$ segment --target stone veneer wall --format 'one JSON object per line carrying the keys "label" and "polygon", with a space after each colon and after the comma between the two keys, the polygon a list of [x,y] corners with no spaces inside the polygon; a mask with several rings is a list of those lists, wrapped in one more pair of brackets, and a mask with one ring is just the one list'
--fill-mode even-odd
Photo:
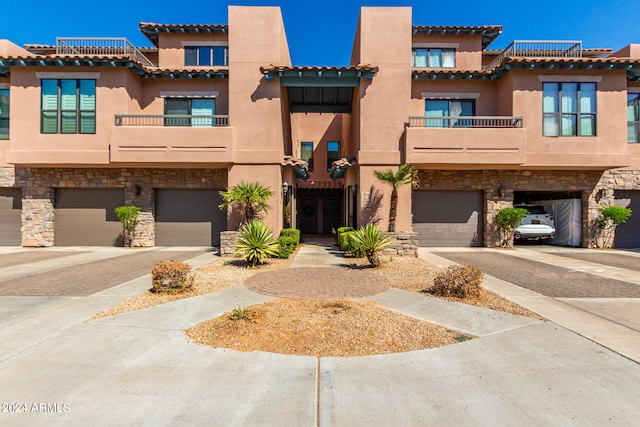
{"label": "stone veneer wall", "polygon": [[[123,168],[15,168],[15,185],[23,189],[22,218],[22,246],[54,246],[54,204],[55,188],[123,188],[125,193],[125,205],[135,205],[142,209],[134,240],[135,246],[155,246],[155,223],[154,219],[155,205],[154,188],[185,189],[224,189],[227,184],[227,169],[145,169]],[[133,189],[137,185],[141,187],[140,195],[136,196]]]}
{"label": "stone veneer wall", "polygon": [[382,254],[386,255],[409,256],[418,257],[418,244],[417,233],[409,232],[385,232],[384,235],[390,237],[393,243],[382,251]]}
{"label": "stone veneer wall", "polygon": [[[449,171],[421,170],[419,174],[420,183],[418,188],[424,190],[482,190],[484,194],[484,246],[489,247],[499,246],[499,238],[495,225],[495,217],[499,209],[512,206],[514,198],[514,191],[580,191],[582,195],[583,212],[582,217],[583,226],[582,245],[588,247],[593,246],[594,226],[598,213],[597,207],[612,203],[613,197],[613,192],[604,194],[599,191],[601,183],[606,180],[602,171],[540,171],[536,170],[514,171],[495,170],[487,171]],[[499,196],[499,187],[504,187],[505,192],[504,197]]]}
{"label": "stone veneer wall", "polygon": [[229,257],[236,256],[234,253],[234,243],[240,235],[240,231],[224,231],[220,233],[220,256],[225,257]]}

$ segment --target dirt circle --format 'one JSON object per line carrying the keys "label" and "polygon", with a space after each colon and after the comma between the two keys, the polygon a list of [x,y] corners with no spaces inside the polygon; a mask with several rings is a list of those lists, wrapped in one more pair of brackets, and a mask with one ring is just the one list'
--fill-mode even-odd
{"label": "dirt circle", "polygon": [[303,299],[307,298],[324,299],[356,298],[375,295],[386,291],[389,287],[387,280],[382,276],[364,271],[337,267],[305,267],[303,268],[291,268],[282,270],[259,273],[247,279],[244,284],[253,291],[265,295],[281,298],[294,298]]}

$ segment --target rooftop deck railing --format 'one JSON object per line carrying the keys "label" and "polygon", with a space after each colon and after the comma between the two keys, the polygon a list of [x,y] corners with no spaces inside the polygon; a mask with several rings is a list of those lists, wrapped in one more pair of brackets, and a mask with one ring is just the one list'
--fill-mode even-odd
{"label": "rooftop deck railing", "polygon": [[523,128],[523,117],[499,116],[444,116],[440,117],[414,116],[409,116],[409,127],[444,128]]}
{"label": "rooftop deck railing", "polygon": [[582,41],[552,40],[515,40],[506,48],[485,68],[492,69],[496,67],[508,56],[532,58],[582,58]]}
{"label": "rooftop deck railing", "polygon": [[132,55],[141,63],[145,66],[154,67],[156,66],[137,48],[125,38],[56,38],[56,54],[61,55],[90,55],[100,56],[111,55]]}
{"label": "rooftop deck railing", "polygon": [[200,127],[229,126],[229,115],[115,115],[115,126],[167,126]]}

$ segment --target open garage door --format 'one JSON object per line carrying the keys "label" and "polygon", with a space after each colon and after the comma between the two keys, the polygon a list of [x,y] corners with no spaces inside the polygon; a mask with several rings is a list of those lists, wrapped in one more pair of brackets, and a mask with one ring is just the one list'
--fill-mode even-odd
{"label": "open garage door", "polygon": [[616,230],[615,243],[615,248],[640,248],[640,191],[622,190],[615,190],[615,205],[620,206],[627,207],[632,209],[632,214],[626,223],[619,225]]}
{"label": "open garage door", "polygon": [[413,230],[418,234],[419,246],[437,246],[460,247],[483,246],[483,191],[414,191],[412,195]]}
{"label": "open garage door", "polygon": [[0,246],[21,246],[21,206],[22,196],[21,189],[11,188],[0,188]]}
{"label": "open garage door", "polygon": [[156,216],[155,241],[157,246],[218,246],[220,232],[226,230],[227,223],[226,212],[217,207],[222,201],[218,190],[155,189],[155,208]]}
{"label": "open garage door", "polygon": [[55,193],[54,243],[58,246],[111,246],[122,245],[121,236],[122,226],[114,212],[115,207],[124,205],[124,189],[78,189],[56,188]]}

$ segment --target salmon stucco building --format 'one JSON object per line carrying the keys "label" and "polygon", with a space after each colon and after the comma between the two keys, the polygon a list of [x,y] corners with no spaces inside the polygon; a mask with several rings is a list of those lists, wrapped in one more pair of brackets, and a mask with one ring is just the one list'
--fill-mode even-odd
{"label": "salmon stucco building", "polygon": [[237,230],[240,219],[234,212],[218,210],[219,192],[243,181],[259,181],[274,192],[265,221],[277,232],[284,227],[299,228],[303,234],[330,234],[337,226],[361,226],[372,221],[386,229],[391,189],[374,177],[374,172],[409,164],[419,171],[419,186],[400,188],[396,232],[410,254],[416,241],[420,246],[496,246],[498,239],[493,223],[498,209],[520,203],[540,203],[556,212],[557,244],[592,247],[599,207],[614,204],[629,206],[637,212],[618,231],[617,247],[640,247],[640,43],[616,49],[583,47],[580,41],[515,41],[502,50],[490,46],[501,33],[502,26],[441,26],[413,23],[411,7],[362,7],[349,66],[292,66],[284,25],[279,7],[228,7],[228,24],[139,24],[152,47],[136,47],[123,38],[57,38],[55,45],[18,45],[0,39],[0,245],[47,246],[118,244],[121,228],[112,208],[132,204],[143,209],[136,234],[136,245],[220,245],[227,231]]}

